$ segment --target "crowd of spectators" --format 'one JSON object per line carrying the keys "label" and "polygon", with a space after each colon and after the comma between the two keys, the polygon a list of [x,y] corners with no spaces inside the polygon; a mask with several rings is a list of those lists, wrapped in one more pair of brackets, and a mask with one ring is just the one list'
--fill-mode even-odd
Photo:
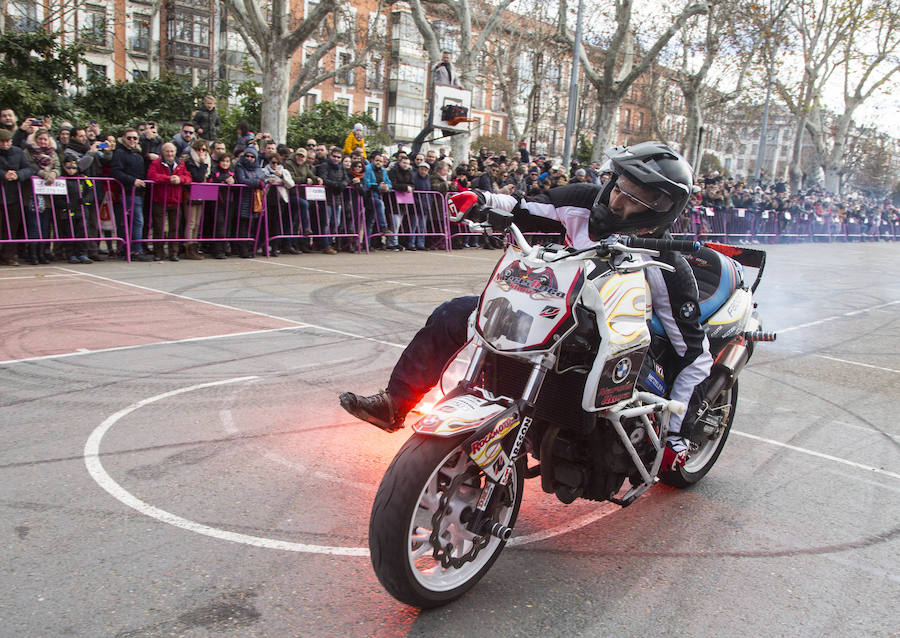
{"label": "crowd of spectators", "polygon": [[[214,98],[207,95],[202,105],[171,139],[163,140],[154,122],[141,122],[117,135],[101,131],[95,121],[81,127],[64,121],[56,128],[50,118],[27,118],[20,123],[12,108],[0,109],[0,170],[4,175],[0,239],[33,241],[0,243],[0,265],[17,265],[22,258],[35,265],[59,258],[76,264],[128,255],[135,261],[253,257],[257,250],[261,220],[265,219],[271,240],[267,254],[358,250],[365,236],[371,238],[370,248],[395,251],[437,248],[446,245],[436,221],[441,215],[440,196],[470,188],[532,196],[571,182],[604,183],[610,177],[599,162],[573,163],[567,171],[554,159],[530,154],[524,142],[511,157],[483,147],[471,159],[456,166],[444,148],[410,155],[401,144],[392,156],[366,150],[363,124],[356,124],[341,147],[322,144],[311,138],[297,150],[279,143],[266,133],[254,133],[246,122],[238,123],[236,139],[229,143],[218,138],[221,125]],[[699,178],[681,226],[700,236],[716,235],[707,218],[737,211],[745,231],[740,241],[755,241],[763,226],[757,219],[773,219],[779,233],[787,235],[802,220],[827,218],[826,224],[858,224],[861,236],[877,238],[900,222],[896,206],[866,198],[839,198],[815,189],[791,196],[783,183],[762,186],[714,173]],[[68,180],[65,195],[37,196],[30,188],[34,176],[51,185],[58,177],[81,177],[80,181]],[[215,201],[191,199],[190,184],[242,185],[234,194],[224,187]],[[493,248],[497,245],[485,238],[459,232],[453,246]],[[129,222],[130,252],[120,242],[96,240]],[[327,193],[322,202],[307,200],[305,188],[319,186]],[[118,191],[106,185],[99,193],[91,178],[110,178],[122,186]],[[101,209],[108,198],[112,215],[105,226]],[[366,234],[351,220],[364,219]]]}

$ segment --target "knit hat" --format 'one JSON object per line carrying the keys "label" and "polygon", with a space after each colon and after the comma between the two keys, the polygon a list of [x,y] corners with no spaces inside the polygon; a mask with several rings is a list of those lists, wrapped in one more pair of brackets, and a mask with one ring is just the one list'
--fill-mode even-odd
{"label": "knit hat", "polygon": [[0,141],[8,141],[12,140],[13,136],[12,132],[4,128],[0,128]]}
{"label": "knit hat", "polygon": [[364,130],[364,127],[362,123],[356,123],[354,126],[353,130],[356,131],[360,131]]}
{"label": "knit hat", "polygon": [[258,150],[251,146],[247,146],[243,151],[243,155],[251,155],[255,158],[258,158]]}

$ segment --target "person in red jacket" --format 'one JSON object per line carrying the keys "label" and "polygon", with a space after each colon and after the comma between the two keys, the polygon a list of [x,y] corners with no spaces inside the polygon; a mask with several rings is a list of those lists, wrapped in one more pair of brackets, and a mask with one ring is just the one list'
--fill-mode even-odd
{"label": "person in red jacket", "polygon": [[[184,164],[177,161],[175,144],[168,142],[162,145],[160,157],[152,161],[148,169],[147,178],[154,182],[151,194],[152,210],[152,224],[153,238],[157,241],[154,253],[154,261],[162,261],[164,252],[162,240],[166,237],[166,222],[168,222],[168,239],[178,236],[178,215],[184,186],[191,184],[191,177]],[[169,260],[179,262],[177,242],[169,241]]]}

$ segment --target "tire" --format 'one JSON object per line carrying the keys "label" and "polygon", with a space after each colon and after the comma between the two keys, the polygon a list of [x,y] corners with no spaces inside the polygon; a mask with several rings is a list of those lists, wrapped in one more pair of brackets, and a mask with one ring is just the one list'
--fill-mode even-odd
{"label": "tire", "polygon": [[738,394],[738,383],[736,379],[731,388],[722,392],[712,406],[710,410],[720,409],[726,406],[731,406],[723,429],[717,437],[711,439],[702,434],[698,445],[696,439],[692,442],[690,455],[684,466],[671,471],[660,472],[659,477],[661,482],[672,487],[685,488],[695,484],[707,474],[716,462],[727,440],[736,410]]}
{"label": "tire", "polygon": [[[374,571],[385,589],[400,602],[422,608],[436,607],[455,600],[476,584],[495,562],[506,542],[492,536],[474,558],[458,567],[443,567],[441,561],[434,558],[430,538],[437,504],[453,479],[475,465],[459,447],[467,435],[447,438],[414,434],[398,452],[382,480],[374,501],[369,528],[369,544]],[[484,473],[479,473],[472,485],[472,479],[462,480],[454,491],[458,496],[450,496],[451,513],[442,516],[440,540],[459,543],[465,553],[472,547],[469,531],[459,534],[463,526],[458,515],[467,508],[474,509],[484,483]],[[509,482],[510,495],[494,493],[494,499],[506,497],[506,503],[496,509],[493,519],[512,529],[517,516],[522,496],[524,473],[521,463],[517,463]],[[460,553],[457,548],[450,555],[458,558]]]}

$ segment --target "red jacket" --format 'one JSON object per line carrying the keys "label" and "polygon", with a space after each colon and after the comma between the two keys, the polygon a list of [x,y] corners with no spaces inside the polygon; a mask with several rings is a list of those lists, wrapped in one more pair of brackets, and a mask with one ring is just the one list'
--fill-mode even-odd
{"label": "red jacket", "polygon": [[[151,202],[171,206],[180,204],[185,185],[191,184],[191,177],[183,162],[176,161],[174,171],[162,163],[162,158],[157,158],[150,163],[147,174],[147,179],[155,182],[151,188]],[[180,178],[180,184],[171,184],[169,180],[172,173]]]}

